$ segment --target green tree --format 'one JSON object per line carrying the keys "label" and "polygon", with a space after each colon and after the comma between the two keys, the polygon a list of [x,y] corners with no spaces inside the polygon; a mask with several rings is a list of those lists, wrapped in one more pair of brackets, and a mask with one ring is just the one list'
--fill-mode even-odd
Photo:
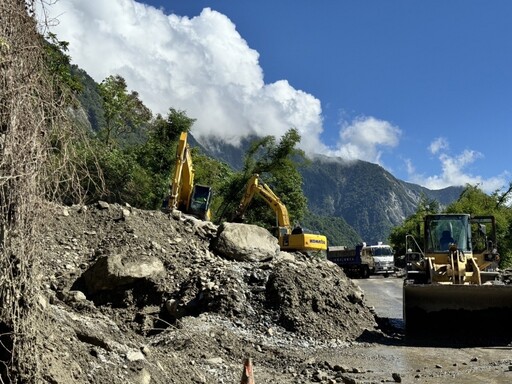
{"label": "green tree", "polygon": [[78,93],[82,91],[82,85],[80,81],[73,73],[71,69],[70,56],[67,54],[69,43],[64,41],[59,41],[57,37],[54,33],[48,33],[46,37],[46,41],[44,45],[44,55],[45,61],[49,74],[55,78],[60,84],[65,86],[74,93]]}
{"label": "green tree", "polygon": [[121,144],[129,141],[131,137],[140,135],[143,130],[152,117],[151,111],[144,105],[136,91],[128,92],[126,82],[123,77],[117,75],[108,77],[100,83],[99,88],[103,103],[105,124],[100,131],[99,135],[105,144],[110,147],[116,144]]}
{"label": "green tree", "polygon": [[467,185],[458,200],[448,206],[446,210],[447,213],[468,213],[472,215],[494,215],[496,222],[496,232],[498,247],[501,259],[500,267],[508,267],[512,266],[512,209],[506,203],[510,190],[502,194],[495,192],[490,195],[486,194],[477,186]]}
{"label": "green tree", "polygon": [[189,132],[195,120],[187,116],[185,112],[170,108],[166,119],[158,114],[149,126],[147,133],[147,140],[142,144],[134,148],[133,151],[138,163],[150,176],[151,181],[149,185],[154,195],[152,200],[146,208],[155,209],[161,207],[163,201],[168,194],[170,185],[175,170],[177,145],[181,132]]}
{"label": "green tree", "polygon": [[188,118],[184,111],[180,111],[170,108],[166,119],[159,114],[150,125],[147,134],[148,137],[144,144],[138,149],[138,160],[141,165],[148,169],[155,175],[165,175],[166,178],[170,176],[173,171],[176,160],[176,153],[177,145],[181,132],[189,132],[196,119]]}

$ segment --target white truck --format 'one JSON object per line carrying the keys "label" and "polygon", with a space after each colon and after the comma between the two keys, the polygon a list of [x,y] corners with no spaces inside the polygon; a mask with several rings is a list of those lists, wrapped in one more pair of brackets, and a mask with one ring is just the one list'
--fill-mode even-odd
{"label": "white truck", "polygon": [[374,274],[381,274],[385,277],[395,273],[394,252],[391,246],[378,241],[378,245],[368,245],[364,242],[361,251],[361,256],[369,256],[373,258],[374,262],[374,268],[371,272]]}
{"label": "white truck", "polygon": [[367,278],[371,275],[382,274],[385,278],[391,274],[395,273],[394,254],[392,247],[381,242],[376,245],[368,245],[364,242],[355,247],[355,249],[342,246],[328,248],[327,256],[328,260],[332,261],[342,267],[346,274],[351,277],[356,277]]}

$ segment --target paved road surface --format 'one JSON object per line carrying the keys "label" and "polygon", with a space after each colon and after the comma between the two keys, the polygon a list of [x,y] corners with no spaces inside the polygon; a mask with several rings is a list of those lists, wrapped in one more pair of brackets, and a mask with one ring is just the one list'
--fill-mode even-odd
{"label": "paved road surface", "polygon": [[368,305],[373,306],[380,317],[388,318],[395,323],[396,326],[402,327],[403,323],[402,308],[402,292],[403,278],[391,277],[385,278],[381,276],[373,276],[368,279],[356,279],[352,280],[365,292],[365,300]]}
{"label": "paved road surface", "polygon": [[[424,345],[409,345],[398,341],[396,345],[375,344],[369,349],[352,348],[349,354],[342,357],[342,364],[361,367],[361,371],[398,372],[402,383],[435,384],[441,383],[460,384],[473,384],[490,383],[497,384],[512,383],[512,342],[507,346],[464,347],[447,345],[432,346]],[[403,278],[373,276],[369,279],[354,279],[353,281],[364,291],[366,303],[375,308],[377,314],[381,317],[387,317],[398,328],[403,328],[402,311],[402,290]],[[357,359],[357,356],[364,356],[366,360]],[[389,373],[390,379],[385,382],[394,382]],[[433,337],[434,344],[440,341]]]}

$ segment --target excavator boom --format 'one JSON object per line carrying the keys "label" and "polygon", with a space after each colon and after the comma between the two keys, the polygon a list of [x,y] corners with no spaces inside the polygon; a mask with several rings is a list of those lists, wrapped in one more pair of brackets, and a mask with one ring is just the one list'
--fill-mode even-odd
{"label": "excavator boom", "polygon": [[288,212],[286,207],[275,193],[271,189],[268,185],[262,182],[258,174],[253,174],[246,184],[244,195],[234,216],[238,219],[242,219],[246,211],[254,196],[257,194],[271,207],[276,214],[279,227],[290,228],[290,224]]}
{"label": "excavator boom", "polygon": [[190,149],[187,143],[187,132],[181,132],[177,147],[175,171],[170,187],[170,194],[168,200],[168,207],[171,209],[178,209],[185,210],[188,205],[188,200],[192,192],[194,179],[194,175],[192,167],[192,161],[190,153]]}
{"label": "excavator boom", "polygon": [[175,169],[170,188],[170,193],[164,204],[168,209],[177,209],[185,213],[190,214],[204,220],[210,220],[211,216],[209,208],[211,199],[212,191],[210,186],[194,184],[194,172],[190,150],[189,146],[187,142],[188,132],[181,132],[177,147]]}
{"label": "excavator boom", "polygon": [[277,235],[280,247],[284,251],[298,251],[307,253],[309,252],[313,253],[327,251],[327,238],[323,235],[306,233],[299,227],[291,228],[288,210],[284,204],[268,185],[262,182],[258,174],[254,174],[246,184],[245,191],[235,215],[234,219],[238,221],[242,220],[245,213],[255,195],[260,196],[273,210],[276,214],[278,227],[278,231]]}

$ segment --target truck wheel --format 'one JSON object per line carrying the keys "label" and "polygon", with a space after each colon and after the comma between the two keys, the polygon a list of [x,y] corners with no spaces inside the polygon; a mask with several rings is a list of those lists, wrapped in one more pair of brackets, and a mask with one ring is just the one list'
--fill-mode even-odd
{"label": "truck wheel", "polygon": [[389,276],[388,272],[387,274],[386,272],[383,276],[385,277],[383,278],[388,278]]}
{"label": "truck wheel", "polygon": [[366,278],[365,279],[370,277],[370,272],[368,266],[363,266],[361,270],[361,274],[362,278]]}

